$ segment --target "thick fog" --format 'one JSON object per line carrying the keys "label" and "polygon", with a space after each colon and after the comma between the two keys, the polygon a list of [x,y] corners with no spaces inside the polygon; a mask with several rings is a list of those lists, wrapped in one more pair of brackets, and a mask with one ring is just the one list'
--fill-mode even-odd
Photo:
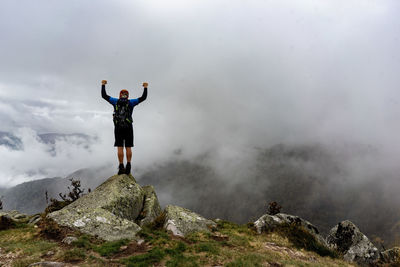
{"label": "thick fog", "polygon": [[[0,131],[12,133],[23,141],[23,148],[18,150],[0,145],[0,186],[11,186],[27,180],[66,175],[81,168],[117,163],[113,141],[112,106],[100,97],[100,81],[108,79],[107,92],[115,98],[121,89],[128,89],[132,98],[142,95],[141,82],[149,82],[148,99],[136,107],[134,113],[135,145],[133,157],[134,170],[150,168],[154,163],[170,160],[176,157],[192,159],[201,154],[212,153],[211,164],[229,180],[244,179],[255,147],[269,147],[279,143],[290,144],[322,143],[337,153],[358,145],[370,147],[375,151],[373,159],[349,161],[352,179],[360,179],[372,173],[397,171],[400,150],[398,118],[400,114],[399,97],[400,33],[399,4],[395,1],[242,1],[235,0],[206,1],[49,1],[5,1],[0,3]],[[85,147],[68,139],[56,142],[54,154],[37,137],[43,133],[81,133],[91,136],[90,147]]]}

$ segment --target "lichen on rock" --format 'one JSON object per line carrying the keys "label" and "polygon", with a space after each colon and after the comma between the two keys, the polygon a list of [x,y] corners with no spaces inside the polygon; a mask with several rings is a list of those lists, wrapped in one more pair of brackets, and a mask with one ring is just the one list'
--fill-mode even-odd
{"label": "lichen on rock", "polygon": [[378,250],[362,232],[350,221],[346,220],[339,223],[331,229],[329,234],[326,239],[329,246],[339,252],[343,254],[345,260],[351,262],[356,262],[362,265],[367,265],[374,264],[379,258],[380,254]]}
{"label": "lichen on rock", "polygon": [[216,227],[216,223],[203,217],[196,213],[184,208],[178,206],[168,205],[165,209],[165,218],[164,229],[171,231],[173,235],[180,236],[186,236],[187,234],[199,231],[209,231],[211,228]]}
{"label": "lichen on rock", "polygon": [[317,241],[322,245],[327,247],[327,244],[324,238],[320,235],[319,231],[316,226],[305,220],[297,216],[281,213],[274,215],[264,214],[266,215],[261,216],[258,220],[253,223],[258,233],[267,232],[274,229],[279,226],[285,224],[300,226],[309,233],[314,236]]}
{"label": "lichen on rock", "polygon": [[149,185],[150,186],[145,186],[143,187],[144,193],[144,202],[143,209],[141,213],[141,218],[138,223],[141,226],[148,224],[154,221],[161,213],[161,209],[154,187]]}
{"label": "lichen on rock", "polygon": [[82,197],[60,210],[48,214],[48,217],[52,219],[62,226],[66,226],[100,238],[109,241],[117,240],[125,238],[132,239],[136,238],[136,234],[141,228],[134,222],[142,210],[144,197],[144,191],[136,182],[132,176],[124,175],[115,175],[106,181],[89,194]]}

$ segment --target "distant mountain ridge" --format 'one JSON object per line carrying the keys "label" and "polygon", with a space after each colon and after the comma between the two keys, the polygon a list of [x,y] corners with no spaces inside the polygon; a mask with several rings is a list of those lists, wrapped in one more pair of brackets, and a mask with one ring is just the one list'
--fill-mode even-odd
{"label": "distant mountain ridge", "polygon": [[[53,148],[57,140],[64,141],[72,141],[77,144],[83,144],[86,148],[98,138],[94,137],[81,133],[64,134],[60,133],[44,133],[42,134],[38,134],[39,141]],[[23,150],[24,145],[22,141],[19,137],[12,133],[8,132],[0,131],[0,146],[4,146],[10,149],[15,150]]]}
{"label": "distant mountain ridge", "polygon": [[73,178],[81,181],[81,188],[85,189],[85,193],[89,188],[94,189],[106,179],[114,173],[113,168],[109,166],[91,169],[81,169],[71,174],[64,178],[59,177],[39,179],[41,180],[30,181],[17,185],[13,187],[0,189],[0,193],[3,197],[3,206],[4,210],[17,210],[29,214],[33,214],[41,212],[47,207],[45,192],[48,191],[48,199],[53,198],[59,199],[58,193],[67,193],[71,182],[68,179]]}
{"label": "distant mountain ridge", "polygon": [[[229,175],[217,172],[206,160],[208,156],[186,159],[180,156],[159,164],[153,164],[150,168],[134,174],[139,184],[152,184],[157,192],[161,206],[168,204],[182,206],[211,218],[220,218],[242,223],[264,212],[269,201],[277,201],[283,208],[283,212],[294,213],[319,225],[325,235],[331,226],[344,219],[349,219],[355,222],[368,236],[381,238],[390,244],[400,239],[397,225],[400,220],[400,213],[398,191],[400,187],[400,180],[388,188],[381,176],[396,179],[380,172],[378,177],[367,172],[362,172],[369,177],[352,177],[348,167],[349,159],[366,157],[370,153],[375,153],[368,147],[349,147],[341,154],[319,144],[299,145],[287,145],[279,144],[268,148],[257,148],[255,158],[249,167],[250,171],[239,180],[232,182]],[[57,196],[59,192],[67,192],[68,178],[59,178],[25,183],[3,191],[5,209],[16,209],[29,213],[41,212],[46,205],[44,192],[47,188],[51,197]],[[93,189],[111,175],[117,173],[114,165],[101,168],[81,170],[70,175],[82,181],[82,187]]]}

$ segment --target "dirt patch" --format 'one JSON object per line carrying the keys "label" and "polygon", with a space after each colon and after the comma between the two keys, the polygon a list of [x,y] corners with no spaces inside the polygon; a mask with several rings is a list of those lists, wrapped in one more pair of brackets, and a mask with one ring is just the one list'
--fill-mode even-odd
{"label": "dirt patch", "polygon": [[20,258],[21,258],[21,256],[22,252],[5,252],[5,250],[4,249],[0,247],[0,263],[2,264],[1,266],[7,267],[12,266],[12,263],[16,260]]}

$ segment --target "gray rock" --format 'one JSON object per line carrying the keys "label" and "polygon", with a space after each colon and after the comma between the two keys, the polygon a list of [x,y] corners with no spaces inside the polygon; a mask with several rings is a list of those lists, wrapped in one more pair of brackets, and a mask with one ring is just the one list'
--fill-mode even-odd
{"label": "gray rock", "polygon": [[383,251],[381,254],[383,263],[392,264],[394,267],[394,264],[397,264],[397,266],[400,266],[400,247],[396,247]]}
{"label": "gray rock", "polygon": [[209,231],[209,228],[216,227],[216,223],[201,216],[187,209],[181,207],[169,205],[165,208],[165,218],[164,229],[171,231],[173,235],[180,236],[184,236],[190,233],[201,231]]}
{"label": "gray rock", "polygon": [[284,224],[288,224],[300,226],[304,229],[309,233],[314,236],[317,241],[321,244],[327,247],[328,246],[324,238],[320,234],[318,230],[314,225],[307,221],[297,216],[285,214],[283,213],[279,213],[275,215],[264,214],[266,215],[261,216],[258,220],[253,223],[258,233],[267,232],[274,229],[278,226]]}
{"label": "gray rock", "polygon": [[30,264],[28,267],[35,267],[33,266],[38,267],[62,267],[66,265],[65,263],[60,262],[56,262],[42,261],[44,262],[39,262]]}
{"label": "gray rock", "polygon": [[16,214],[13,218],[18,220],[27,218],[28,216],[26,214],[22,214],[20,213],[21,214]]}
{"label": "gray rock", "polygon": [[144,186],[143,188],[145,195],[144,205],[143,210],[141,216],[145,217],[139,221],[139,225],[142,226],[150,223],[161,214],[161,207],[160,207],[158,199],[153,186]]}
{"label": "gray rock", "polygon": [[69,236],[65,237],[62,241],[62,243],[64,243],[69,245],[78,240],[79,239],[73,236]]}
{"label": "gray rock", "polygon": [[93,191],[60,210],[46,215],[55,221],[59,224],[99,238],[108,241],[112,241],[126,238],[129,239],[135,239],[137,233],[141,228],[134,222],[142,210],[144,198],[144,190],[139,186],[131,175],[116,175],[111,177]]}
{"label": "gray rock", "polygon": [[331,229],[329,234],[326,239],[329,247],[335,250],[344,255],[344,259],[349,262],[355,262],[361,265],[373,265],[379,258],[380,254],[378,250],[360,230],[350,221],[346,220],[341,222],[333,228]]}
{"label": "gray rock", "polygon": [[36,215],[31,216],[28,222],[28,224],[30,224],[34,225],[38,223],[41,219],[41,215],[40,214],[36,214]]}
{"label": "gray rock", "polygon": [[26,214],[20,213],[16,210],[12,210],[8,211],[0,211],[0,216],[2,216],[6,215],[14,222],[27,222],[29,220],[29,216]]}

